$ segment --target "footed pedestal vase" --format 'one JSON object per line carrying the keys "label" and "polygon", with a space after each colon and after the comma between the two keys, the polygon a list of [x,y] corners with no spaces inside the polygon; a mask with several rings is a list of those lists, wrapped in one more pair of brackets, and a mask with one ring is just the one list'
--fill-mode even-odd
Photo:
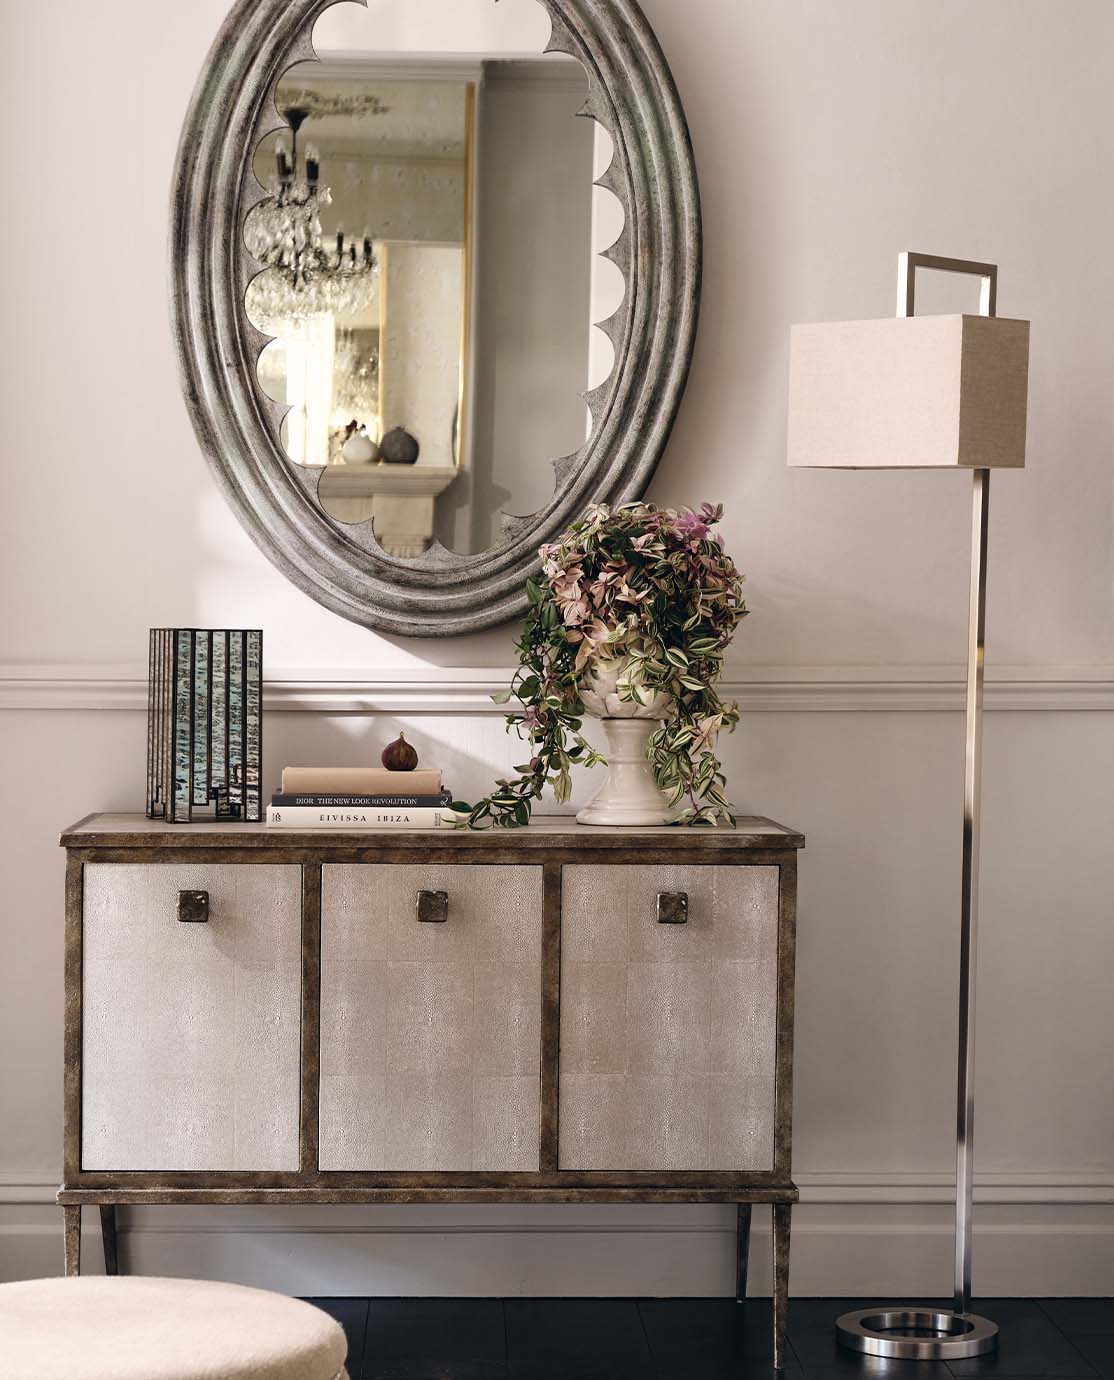
{"label": "footed pedestal vase", "polygon": [[608,742],[608,778],[595,799],[576,816],[580,824],[627,827],[668,825],[671,821],[671,812],[666,798],[655,782],[652,766],[646,756],[649,739],[658,726],[656,721],[634,718],[603,720]]}
{"label": "footed pedestal vase", "polygon": [[589,714],[603,721],[607,738],[608,778],[595,799],[576,816],[580,824],[629,827],[666,825],[672,822],[672,813],[666,797],[657,785],[647,753],[650,738],[666,715],[671,700],[660,693],[647,705],[621,698],[620,689],[628,663],[624,661],[598,661],[588,670],[581,686],[581,697]]}

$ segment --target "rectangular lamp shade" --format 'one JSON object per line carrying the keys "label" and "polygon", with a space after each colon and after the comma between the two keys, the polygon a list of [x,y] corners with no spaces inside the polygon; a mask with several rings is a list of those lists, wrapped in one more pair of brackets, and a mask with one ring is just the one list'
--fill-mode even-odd
{"label": "rectangular lamp shade", "polygon": [[967,315],[925,316],[796,326],[792,328],[789,397],[788,464],[797,467],[872,469],[953,468],[1021,468],[1025,464],[1030,322]]}

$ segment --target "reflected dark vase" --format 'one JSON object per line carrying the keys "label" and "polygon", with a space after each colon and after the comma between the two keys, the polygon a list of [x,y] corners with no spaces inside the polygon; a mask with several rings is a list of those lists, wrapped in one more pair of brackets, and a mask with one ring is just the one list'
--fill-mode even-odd
{"label": "reflected dark vase", "polygon": [[420,447],[416,438],[402,428],[395,428],[384,435],[380,444],[380,458],[384,463],[400,465],[416,465],[420,452]]}

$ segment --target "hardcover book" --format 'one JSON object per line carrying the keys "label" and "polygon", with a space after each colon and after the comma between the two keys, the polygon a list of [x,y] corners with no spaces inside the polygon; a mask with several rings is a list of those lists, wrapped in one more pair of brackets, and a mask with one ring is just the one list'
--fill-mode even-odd
{"label": "hardcover book", "polygon": [[417,795],[400,793],[388,795],[361,795],[300,793],[289,794],[275,793],[271,799],[271,805],[278,807],[301,807],[317,809],[341,808],[346,809],[354,808],[365,809],[425,808],[430,809],[447,807],[451,802],[451,795],[448,791],[435,795]]}
{"label": "hardcover book", "polygon": [[350,806],[326,808],[270,805],[267,810],[266,826],[276,828],[309,829],[328,831],[353,830],[422,829],[441,828],[446,811],[441,808],[420,808],[398,807],[387,809],[354,807]]}
{"label": "hardcover book", "polygon": [[385,768],[363,767],[352,768],[304,767],[286,767],[282,774],[281,794],[286,795],[305,794],[339,796],[396,796],[401,793],[411,796],[438,796],[442,790],[442,772],[435,769],[419,769],[408,772],[394,772]]}

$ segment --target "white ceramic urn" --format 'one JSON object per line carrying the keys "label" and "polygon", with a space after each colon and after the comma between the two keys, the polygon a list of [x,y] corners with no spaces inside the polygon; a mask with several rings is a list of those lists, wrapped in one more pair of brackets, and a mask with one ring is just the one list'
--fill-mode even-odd
{"label": "white ceramic urn", "polygon": [[379,457],[379,447],[366,433],[354,432],[347,440],[342,449],[342,454],[345,464],[352,466],[364,466],[373,464]]}
{"label": "white ceramic urn", "polygon": [[673,815],[666,797],[657,785],[647,753],[650,737],[669,711],[670,697],[659,692],[648,705],[620,698],[620,683],[630,664],[625,660],[594,660],[581,677],[580,694],[588,714],[603,721],[608,742],[608,777],[598,795],[576,817],[581,824],[621,827],[656,826],[671,824]]}

